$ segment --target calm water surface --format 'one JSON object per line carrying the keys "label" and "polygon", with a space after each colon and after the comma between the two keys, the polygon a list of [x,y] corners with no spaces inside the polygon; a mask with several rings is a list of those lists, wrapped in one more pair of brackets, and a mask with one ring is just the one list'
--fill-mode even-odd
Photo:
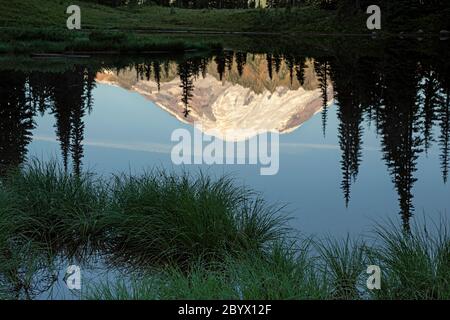
{"label": "calm water surface", "polygon": [[46,160],[56,158],[70,171],[91,170],[105,175],[125,171],[136,173],[157,166],[175,170],[183,170],[171,162],[171,150],[176,143],[170,140],[174,129],[184,128],[192,132],[194,122],[219,132],[249,128],[256,133],[271,131],[280,133],[279,173],[271,176],[261,176],[259,165],[187,165],[183,169],[195,172],[201,169],[216,175],[232,173],[239,183],[260,191],[269,202],[287,204],[287,210],[293,218],[292,226],[306,234],[327,235],[364,234],[377,222],[392,219],[408,228],[409,224],[424,217],[436,220],[450,211],[450,185],[447,181],[449,165],[450,109],[449,98],[450,88],[448,51],[416,52],[402,47],[376,54],[358,55],[340,51],[318,56],[285,52],[256,52],[226,51],[211,55],[188,56],[175,58],[157,57],[133,58],[121,63],[101,59],[63,62],[61,68],[49,68],[39,59],[32,68],[2,66],[0,73],[0,163],[4,166],[21,163],[32,157]]}

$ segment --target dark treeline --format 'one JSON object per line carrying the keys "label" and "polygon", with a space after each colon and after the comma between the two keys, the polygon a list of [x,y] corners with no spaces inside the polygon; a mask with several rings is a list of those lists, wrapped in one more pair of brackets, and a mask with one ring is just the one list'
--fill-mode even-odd
{"label": "dark treeline", "polygon": [[[383,159],[398,195],[399,207],[405,229],[409,231],[409,220],[414,211],[413,190],[419,154],[425,156],[432,145],[438,146],[443,183],[447,183],[449,166],[450,110],[450,60],[446,58],[446,54],[430,56],[410,50],[406,44],[385,50],[382,57],[349,55],[345,49],[337,49],[334,55],[317,57],[275,52],[265,54],[268,82],[283,68],[287,70],[291,84],[304,85],[307,65],[313,67],[322,97],[322,118],[323,134],[326,134],[328,103],[334,94],[338,123],[338,133],[341,156],[340,166],[342,175],[341,186],[345,203],[349,206],[352,184],[358,177],[363,145],[364,127],[374,127],[381,142]],[[92,91],[95,86],[95,75],[101,68],[76,66],[72,69],[61,73],[0,71],[0,171],[22,163],[26,160],[27,146],[31,142],[35,116],[49,111],[55,118],[55,130],[59,141],[64,167],[68,170],[70,158],[73,172],[80,173],[83,155],[84,124],[83,118],[92,108]],[[179,78],[181,90],[180,100],[184,104],[183,116],[189,118],[189,107],[197,79],[206,76],[208,65],[214,63],[220,81],[233,70],[241,77],[255,54],[228,50],[213,56],[198,56],[176,60],[155,59],[143,62],[117,64],[107,67],[119,74],[126,70],[136,72],[137,79],[155,80],[159,91],[162,79],[167,79],[170,73]]]}
{"label": "dark treeline", "polygon": [[394,1],[386,0],[264,0],[167,0],[90,0],[93,2],[114,7],[123,6],[157,5],[162,6],[171,6],[183,8],[202,9],[206,8],[217,9],[224,9],[263,8],[285,8],[311,5],[328,10],[337,10],[344,13],[355,13],[359,11],[364,12],[369,5],[378,5],[390,15],[395,15],[400,14],[406,16],[425,14],[436,12],[444,9],[448,9],[448,0],[398,0]]}
{"label": "dark treeline", "polygon": [[97,3],[114,7],[123,6],[127,6],[131,7],[147,5],[156,5],[168,7],[190,8],[193,9],[203,9],[207,8],[216,9],[239,9],[254,8],[258,5],[253,2],[246,0],[171,0],[111,0],[93,0],[90,2],[95,2]]}

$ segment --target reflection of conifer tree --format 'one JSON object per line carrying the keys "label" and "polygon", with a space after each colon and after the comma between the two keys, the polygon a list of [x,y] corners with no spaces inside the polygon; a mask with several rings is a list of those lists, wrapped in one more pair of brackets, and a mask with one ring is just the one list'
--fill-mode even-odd
{"label": "reflection of conifer tree", "polygon": [[92,92],[95,87],[95,80],[96,74],[97,73],[92,70],[88,69],[86,69],[85,74],[85,82],[84,80],[85,85],[84,89],[85,93],[86,108],[89,114],[92,112],[93,102]]}
{"label": "reflection of conifer tree", "polygon": [[222,81],[224,72],[225,72],[225,64],[226,66],[225,58],[223,52],[219,53],[218,53],[214,60],[217,65],[217,73],[218,71],[220,81]]}
{"label": "reflection of conifer tree", "polygon": [[207,73],[207,69],[209,61],[207,58],[203,58],[201,59],[201,63],[200,65],[202,77],[203,79],[206,78]]}
{"label": "reflection of conifer tree", "polygon": [[344,94],[339,96],[340,101],[339,102],[338,116],[340,120],[339,129],[339,142],[342,153],[341,167],[343,174],[342,186],[346,205],[347,206],[350,199],[350,189],[352,181],[355,181],[358,174],[361,155],[362,131],[361,125],[362,119],[362,114],[360,106],[356,102],[352,100],[351,96],[346,98]]}
{"label": "reflection of conifer tree", "polygon": [[[136,73],[136,81],[143,80],[144,80],[144,69],[143,65],[139,64],[135,64],[134,69],[135,67]],[[120,69],[118,69],[117,72],[117,76],[121,75],[120,74]]]}
{"label": "reflection of conifer tree", "polygon": [[[194,78],[198,79],[202,73],[202,77],[206,77],[207,67],[209,61],[207,58],[199,57],[195,57],[186,60],[178,64],[178,73],[181,82],[180,86],[182,89],[182,95],[181,99],[184,106],[184,112],[183,110],[184,118],[188,116],[191,110],[189,108],[190,99],[191,99],[193,95],[194,85],[193,86]],[[219,77],[222,77],[224,68],[226,64],[225,60],[227,60],[221,56],[217,56],[215,60],[217,64],[219,71],[222,75]]]}
{"label": "reflection of conifer tree", "polygon": [[273,60],[276,74],[278,74],[280,70],[281,66],[282,58],[280,54],[276,53],[273,56]]}
{"label": "reflection of conifer tree", "polygon": [[19,72],[0,71],[0,175],[3,175],[9,168],[17,166],[25,161],[27,150],[27,146],[31,140],[31,131],[34,127],[33,118],[34,114],[26,97],[26,79],[25,75]]}
{"label": "reflection of conifer tree", "polygon": [[294,57],[291,55],[287,55],[284,57],[285,61],[285,62],[289,71],[290,83],[291,87],[293,83],[293,81],[294,66],[295,64]]}
{"label": "reflection of conifer tree", "polygon": [[228,70],[229,71],[233,70],[232,69],[233,63],[234,52],[232,51],[225,51],[225,63]]}
{"label": "reflection of conifer tree", "polygon": [[[344,196],[345,204],[347,207],[350,199],[351,185],[356,179],[359,171],[359,167],[361,156],[362,134],[363,108],[359,100],[359,96],[356,85],[356,80],[349,68],[352,68],[354,62],[353,61],[348,64],[342,65],[341,63],[333,67],[333,77],[336,100],[336,104],[338,108],[337,113],[339,121],[338,132],[340,148],[342,152],[341,164],[342,176],[341,186]],[[317,67],[320,73],[329,72],[322,66],[326,63],[323,63]]]}
{"label": "reflection of conifer tree", "polygon": [[30,97],[33,109],[37,111],[42,115],[45,113],[46,109],[50,106],[50,102],[53,90],[53,85],[52,87],[51,81],[48,81],[49,74],[45,74],[38,72],[32,72],[28,77],[29,89],[31,97]]}
{"label": "reflection of conifer tree", "polygon": [[72,156],[73,166],[73,170],[76,175],[80,175],[84,148],[82,144],[84,139],[84,129],[85,127],[83,119],[86,110],[91,111],[92,107],[92,91],[95,86],[95,72],[89,69],[81,70],[79,72],[84,74],[83,83],[83,87],[82,91],[77,91],[77,94],[81,93],[80,99],[76,96],[78,104],[73,104],[71,112],[71,144],[70,149]]}
{"label": "reflection of conifer tree", "polygon": [[157,84],[158,93],[160,90],[160,86],[161,74],[161,70],[160,63],[156,61],[154,61],[153,64],[153,69],[155,80]]}
{"label": "reflection of conifer tree", "polygon": [[327,111],[328,93],[327,94],[328,86],[329,64],[327,61],[315,60],[314,65],[315,70],[319,83],[319,87],[321,91],[322,101],[322,129],[324,137],[326,133]]}
{"label": "reflection of conifer tree", "polygon": [[84,138],[84,121],[83,123],[82,118],[85,112],[83,104],[74,105],[71,114],[71,141],[70,150],[72,155],[73,165],[73,170],[76,175],[79,175],[81,171],[81,166],[83,154],[83,147],[82,143]]}
{"label": "reflection of conifer tree", "polygon": [[235,57],[236,55],[236,60],[237,68],[239,76],[242,76],[245,64],[246,64],[247,56],[247,54],[243,52],[236,52]]}
{"label": "reflection of conifer tree", "polygon": [[60,144],[65,171],[68,167],[68,159],[69,151],[72,156],[74,173],[78,174],[81,169],[81,160],[83,156],[83,149],[82,145],[84,126],[82,119],[86,108],[89,108],[89,99],[94,83],[87,84],[87,79],[95,77],[92,75],[84,76],[93,71],[87,71],[83,68],[78,66],[73,70],[67,71],[61,74],[56,74],[53,79],[54,83],[53,106],[52,111],[56,119],[56,133]]}
{"label": "reflection of conifer tree", "polygon": [[270,80],[272,80],[273,76],[273,61],[272,54],[268,53],[266,55],[267,67]]}
{"label": "reflection of conifer tree", "polygon": [[306,58],[302,57],[296,57],[295,60],[295,67],[296,77],[302,87],[304,84],[305,76]]}
{"label": "reflection of conifer tree", "polygon": [[202,58],[197,57],[189,59],[190,69],[193,76],[195,80],[199,79],[202,71]]}
{"label": "reflection of conifer tree", "polygon": [[169,66],[170,68],[169,60],[165,60],[163,64],[164,73],[166,78],[170,77],[169,76]]}
{"label": "reflection of conifer tree", "polygon": [[145,77],[147,81],[150,81],[151,75],[151,64],[149,63],[145,65]]}
{"label": "reflection of conifer tree", "polygon": [[442,100],[440,114],[440,130],[441,130],[439,139],[439,143],[441,151],[440,158],[441,163],[442,175],[444,183],[446,183],[448,178],[449,162],[449,149],[450,127],[450,89],[447,87],[445,96]]}
{"label": "reflection of conifer tree", "polygon": [[409,221],[414,209],[412,189],[415,181],[414,174],[416,170],[416,162],[422,141],[418,135],[420,129],[419,114],[419,108],[416,99],[416,95],[418,87],[418,78],[416,71],[415,64],[399,59],[394,59],[387,64],[390,68],[386,75],[385,107],[380,110],[380,132],[382,136],[382,148],[385,160],[392,177],[394,184],[399,196],[400,212],[403,222],[404,231],[409,232],[410,228]]}
{"label": "reflection of conifer tree", "polygon": [[420,87],[421,87],[421,92],[420,99],[422,103],[423,127],[424,147],[426,152],[427,152],[433,139],[432,133],[432,129],[435,119],[436,108],[439,103],[439,95],[438,97],[439,84],[435,75],[434,71],[426,70],[424,77],[423,82]]}
{"label": "reflection of conifer tree", "polygon": [[353,85],[358,87],[358,95],[360,102],[365,110],[368,121],[369,127],[373,120],[375,123],[375,128],[378,128],[379,120],[379,111],[384,102],[383,97],[384,89],[385,85],[384,74],[380,69],[380,65],[381,61],[379,59],[369,58],[360,58],[357,63],[358,71],[355,76],[357,78],[353,81]]}
{"label": "reflection of conifer tree", "polygon": [[63,164],[66,171],[68,167],[68,160],[70,145],[71,117],[71,95],[66,93],[71,89],[71,84],[68,78],[63,75],[55,75],[54,83],[55,87],[53,97],[53,104],[52,113],[54,114],[56,121],[56,134],[59,141],[62,154]]}
{"label": "reflection of conifer tree", "polygon": [[185,108],[183,113],[186,118],[190,114],[189,105],[189,101],[192,96],[192,92],[194,88],[193,83],[192,77],[193,75],[192,70],[191,61],[187,60],[187,61],[183,62],[178,65],[178,72],[180,79],[181,83],[180,87],[182,88],[182,99],[181,99],[183,103]]}

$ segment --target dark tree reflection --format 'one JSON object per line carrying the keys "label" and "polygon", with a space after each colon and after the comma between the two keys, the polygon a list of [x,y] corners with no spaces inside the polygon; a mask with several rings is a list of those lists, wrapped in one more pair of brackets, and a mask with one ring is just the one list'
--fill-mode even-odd
{"label": "dark tree reflection", "polygon": [[247,53],[243,52],[236,52],[235,56],[236,56],[237,71],[238,71],[239,76],[242,76],[243,72],[247,59]]}
{"label": "dark tree reflection", "polygon": [[322,131],[325,136],[329,114],[334,109],[328,107],[328,101],[334,96],[336,110],[339,145],[341,156],[337,169],[341,171],[341,187],[345,205],[349,205],[354,182],[359,174],[362,157],[364,128],[375,131],[381,143],[382,159],[385,163],[398,197],[399,209],[405,231],[409,231],[410,219],[414,212],[414,188],[418,157],[439,148],[439,163],[444,183],[448,181],[449,161],[450,113],[449,61],[444,50],[435,50],[432,54],[414,51],[405,46],[391,46],[387,43],[381,54],[363,53],[349,53],[346,48],[337,47],[320,54],[310,56],[301,51],[271,51],[259,54],[254,52],[223,50],[210,55],[195,54],[171,59],[159,57],[116,61],[107,67],[103,66],[88,67],[79,65],[52,72],[27,72],[1,71],[0,77],[0,175],[9,167],[19,165],[25,161],[35,116],[49,114],[55,117],[55,129],[65,170],[71,170],[76,174],[81,173],[84,153],[83,145],[85,126],[83,119],[93,108],[93,92],[97,72],[103,70],[115,70],[117,76],[121,75],[130,82],[144,80],[155,81],[159,92],[164,82],[179,78],[181,92],[178,98],[183,107],[182,114],[187,118],[191,113],[196,82],[209,77],[217,77],[219,81],[248,86],[262,90],[274,90],[281,86],[288,90],[315,90],[319,89],[322,109]]}
{"label": "dark tree reflection", "polygon": [[[341,186],[343,192],[346,208],[350,200],[351,184],[356,180],[359,170],[359,166],[361,157],[362,131],[363,107],[360,101],[360,96],[355,78],[352,76],[355,72],[355,65],[351,62],[348,64],[333,64],[333,78],[337,109],[337,115],[339,120],[338,129],[339,144],[342,153],[341,160],[342,179]],[[325,68],[326,63],[323,63],[316,68]],[[326,69],[321,72],[325,73]]]}
{"label": "dark tree reflection", "polygon": [[322,130],[324,138],[326,134],[327,113],[328,109],[327,107],[328,95],[328,79],[330,71],[328,61],[325,59],[319,59],[314,60],[314,67],[319,83],[319,88],[321,92],[322,102]]}
{"label": "dark tree reflection", "polygon": [[189,102],[192,96],[192,92],[194,88],[192,76],[194,75],[192,65],[192,61],[188,61],[178,64],[178,72],[181,82],[180,86],[182,89],[182,97],[181,99],[184,105],[184,112],[183,110],[184,118],[188,116],[190,112],[189,107]]}
{"label": "dark tree reflection", "polygon": [[444,96],[442,99],[439,112],[440,124],[440,130],[439,143],[441,151],[440,157],[442,174],[443,182],[447,183],[448,178],[449,162],[449,149],[450,127],[450,88],[447,88]]}
{"label": "dark tree reflection", "polygon": [[34,115],[27,93],[27,80],[25,75],[20,72],[0,71],[0,176],[5,174],[6,171],[19,165],[26,159],[27,147],[31,140],[31,131],[34,127],[33,117]]}
{"label": "dark tree reflection", "polygon": [[11,71],[1,71],[2,75],[0,82],[2,93],[0,101],[1,145],[2,150],[0,158],[1,167],[5,168],[12,165],[17,166],[24,162],[26,157],[26,145],[32,140],[31,131],[34,127],[33,116],[38,112],[42,115],[47,112],[53,114],[55,118],[55,127],[56,135],[60,145],[63,165],[67,172],[70,155],[73,163],[73,173],[80,174],[83,155],[84,124],[83,120],[86,110],[90,112],[93,102],[92,91],[95,86],[95,72],[83,67],[77,67],[60,73],[50,73],[34,72],[29,74]]}
{"label": "dark tree reflection", "polygon": [[416,170],[418,154],[422,151],[423,138],[419,135],[420,129],[420,112],[417,94],[419,86],[419,77],[417,72],[416,65],[413,61],[401,58],[400,55],[389,57],[388,65],[389,69],[386,73],[386,85],[384,97],[384,105],[380,111],[380,117],[379,132],[381,133],[383,157],[387,165],[399,197],[400,212],[402,219],[405,231],[410,231],[410,218],[414,210],[412,189],[414,184],[417,179],[413,176]]}
{"label": "dark tree reflection", "polygon": [[304,85],[305,77],[306,58],[304,57],[295,57],[294,60],[295,65],[295,69],[296,77],[302,87]]}

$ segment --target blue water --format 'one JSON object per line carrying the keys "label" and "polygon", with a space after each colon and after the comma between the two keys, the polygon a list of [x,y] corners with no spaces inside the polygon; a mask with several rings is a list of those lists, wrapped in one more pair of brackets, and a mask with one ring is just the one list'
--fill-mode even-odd
{"label": "blue water", "polygon": [[[362,122],[363,134],[362,155],[357,180],[351,185],[351,196],[347,209],[341,188],[341,153],[338,137],[337,107],[334,103],[329,109],[326,136],[322,134],[321,113],[315,115],[294,131],[280,135],[280,161],[278,174],[271,176],[261,176],[259,165],[188,165],[183,168],[196,173],[201,169],[216,175],[231,173],[236,177],[236,181],[261,192],[268,202],[287,206],[284,211],[292,217],[291,226],[307,235],[363,235],[368,233],[375,223],[387,220],[400,221],[398,197],[381,152],[380,139],[376,134],[373,123]],[[85,123],[83,168],[106,176],[122,171],[136,173],[157,166],[177,170],[182,169],[172,164],[170,153],[176,143],[169,140],[174,129],[183,128],[193,132],[193,127],[180,121],[139,94],[117,87],[98,83],[93,92],[94,104],[91,113],[83,118]],[[427,219],[436,220],[443,215],[447,215],[450,208],[450,183],[444,184],[439,163],[439,149],[434,143],[427,154],[421,152],[417,161],[416,181],[413,188],[415,210],[413,220],[425,215]],[[53,115],[36,116],[36,127],[33,131],[33,139],[28,148],[28,156],[34,156],[41,159],[60,158],[60,149],[55,132],[55,119]]]}

